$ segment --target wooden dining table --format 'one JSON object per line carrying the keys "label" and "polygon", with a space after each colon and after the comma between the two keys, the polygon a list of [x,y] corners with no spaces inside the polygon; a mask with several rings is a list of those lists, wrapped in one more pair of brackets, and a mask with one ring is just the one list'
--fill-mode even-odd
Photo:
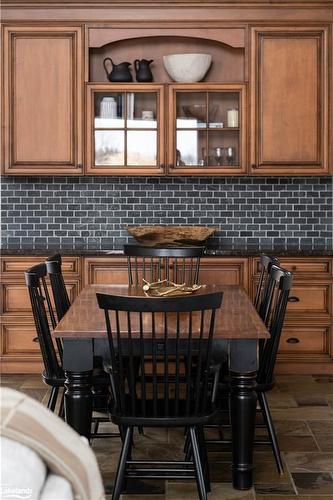
{"label": "wooden dining table", "polygon": [[[214,340],[216,345],[221,344],[227,349],[230,380],[230,414],[232,434],[232,458],[233,486],[237,489],[250,489],[253,483],[253,445],[255,426],[257,396],[256,391],[256,378],[258,366],[258,340],[270,337],[267,329],[257,313],[247,293],[238,285],[206,285],[194,293],[203,295],[219,291],[223,292],[222,306],[216,313]],[[66,421],[79,433],[89,438],[91,430],[92,412],[92,376],[95,355],[108,361],[109,353],[104,312],[97,307],[96,293],[125,296],[145,296],[141,286],[115,285],[87,285],[79,294],[66,314],[54,330],[52,336],[63,340],[63,366],[65,374],[65,409]],[[124,322],[124,334],[126,328]]]}

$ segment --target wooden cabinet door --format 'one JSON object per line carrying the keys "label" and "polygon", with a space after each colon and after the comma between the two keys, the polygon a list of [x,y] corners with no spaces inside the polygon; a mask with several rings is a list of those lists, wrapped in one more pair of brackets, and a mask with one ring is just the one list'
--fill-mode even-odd
{"label": "wooden cabinet door", "polygon": [[128,276],[127,259],[126,257],[112,256],[106,257],[86,257],[84,260],[83,276],[84,282],[84,286],[91,284],[128,284]]}
{"label": "wooden cabinet door", "polygon": [[252,29],[251,41],[251,171],[255,174],[323,174],[329,171],[329,104],[328,97],[329,81],[328,28],[324,27],[261,27]]}
{"label": "wooden cabinet door", "polygon": [[81,27],[4,27],[4,99],[3,106],[4,128],[4,169],[6,174],[78,174],[82,172],[82,143],[83,55]]}
{"label": "wooden cabinet door", "polygon": [[151,83],[116,84],[88,84],[86,97],[87,107],[86,140],[86,173],[93,175],[160,175],[164,173],[165,151],[164,116],[164,85]]}
{"label": "wooden cabinet door", "polygon": [[242,84],[227,84],[189,83],[169,85],[168,102],[168,173],[175,175],[233,175],[246,173],[247,159],[247,107],[246,86]]}
{"label": "wooden cabinet door", "polygon": [[240,285],[246,290],[248,290],[248,258],[226,257],[205,257],[201,259],[200,268],[199,283],[204,284],[229,285]]}

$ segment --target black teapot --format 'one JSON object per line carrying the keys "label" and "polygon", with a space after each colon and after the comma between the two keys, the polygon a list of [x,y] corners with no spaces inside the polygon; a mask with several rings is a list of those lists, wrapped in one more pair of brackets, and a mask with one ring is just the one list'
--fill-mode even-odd
{"label": "black teapot", "polygon": [[[115,65],[110,57],[104,59],[103,64],[107,77],[110,82],[132,82],[132,76],[129,69],[131,63],[127,62],[123,62]],[[112,66],[112,70],[109,74],[107,67],[106,66],[106,61],[110,61]]]}
{"label": "black teapot", "polygon": [[134,65],[136,73],[136,80],[139,82],[152,82],[153,80],[153,76],[150,67],[149,67],[153,60],[148,60],[144,59],[140,60],[136,59],[134,62]]}

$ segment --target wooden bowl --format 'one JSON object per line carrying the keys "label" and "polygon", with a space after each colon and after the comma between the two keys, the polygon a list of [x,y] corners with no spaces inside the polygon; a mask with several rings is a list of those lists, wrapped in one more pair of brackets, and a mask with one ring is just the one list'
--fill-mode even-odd
{"label": "wooden bowl", "polygon": [[216,231],[216,228],[210,228],[202,226],[165,226],[154,225],[150,226],[124,226],[132,237],[133,236],[136,241],[145,246],[149,246],[154,247],[154,246],[171,245],[177,246],[184,245],[200,245]]}

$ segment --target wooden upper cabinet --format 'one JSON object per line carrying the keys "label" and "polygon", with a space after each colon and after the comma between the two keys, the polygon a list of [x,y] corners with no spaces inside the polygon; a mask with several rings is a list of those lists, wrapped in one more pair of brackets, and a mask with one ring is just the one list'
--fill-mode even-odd
{"label": "wooden upper cabinet", "polygon": [[4,134],[4,169],[6,174],[78,174],[82,172],[83,85],[83,50],[81,28],[77,27],[4,27],[4,100],[3,104]]}
{"label": "wooden upper cabinet", "polygon": [[268,27],[256,27],[251,30],[251,155],[251,171],[255,174],[326,174],[329,170],[328,150],[329,146],[329,103],[328,99],[329,73],[328,27]]}

